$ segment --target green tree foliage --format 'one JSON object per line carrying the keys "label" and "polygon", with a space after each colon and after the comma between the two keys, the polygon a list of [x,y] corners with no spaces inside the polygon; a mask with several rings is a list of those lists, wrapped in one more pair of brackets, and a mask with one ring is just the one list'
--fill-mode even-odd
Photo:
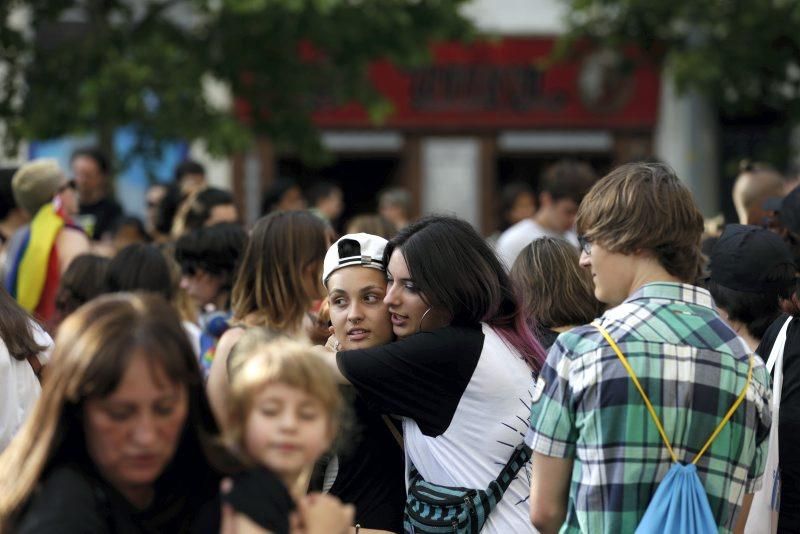
{"label": "green tree foliage", "polygon": [[307,158],[320,153],[317,134],[308,117],[314,108],[356,101],[364,105],[373,121],[379,122],[391,112],[391,105],[377,93],[368,78],[368,67],[375,59],[388,59],[399,65],[417,65],[429,59],[429,44],[433,41],[466,37],[472,29],[458,11],[462,0],[227,0],[215,15],[216,22],[212,36],[214,74],[229,83],[234,93],[248,102],[249,124],[256,133],[267,135],[281,147],[294,148]]}
{"label": "green tree foliage", "polygon": [[722,113],[730,116],[753,115],[766,111],[778,114],[795,123],[800,117],[800,2],[793,0],[565,0],[568,6],[568,34],[564,49],[585,40],[589,42],[618,48],[633,44],[650,57],[668,66],[679,90],[698,89],[710,97]]}
{"label": "green tree foliage", "polygon": [[[13,149],[20,139],[45,138],[78,133],[95,133],[107,148],[113,131],[117,126],[132,125],[141,132],[137,153],[158,152],[165,139],[204,139],[213,153],[226,154],[244,147],[254,134],[270,136],[279,146],[289,148],[310,159],[321,152],[318,137],[308,115],[317,105],[359,101],[377,122],[392,109],[374,90],[367,77],[369,63],[384,57],[403,65],[425,62],[431,41],[470,36],[470,25],[459,13],[462,0],[8,0],[0,2],[0,121],[7,123],[6,149]],[[247,119],[209,105],[203,91],[203,80],[211,76],[226,85],[248,110]],[[21,12],[31,24],[13,23]]]}
{"label": "green tree foliage", "polygon": [[[202,22],[190,27],[181,18],[180,2],[127,2],[111,0],[63,1],[31,0],[4,4],[6,27],[0,28],[2,59],[7,71],[4,81],[7,89],[0,97],[0,111],[9,128],[10,149],[19,139],[48,138],[74,133],[95,133],[106,150],[110,148],[113,131],[117,126],[132,125],[140,131],[137,153],[158,152],[162,140],[210,136],[216,148],[231,147],[241,138],[231,117],[208,106],[201,91],[201,80],[207,69],[204,57],[207,44],[206,30]],[[23,10],[31,20],[30,28],[8,28],[8,15],[12,9]],[[227,132],[220,140],[219,131]]]}

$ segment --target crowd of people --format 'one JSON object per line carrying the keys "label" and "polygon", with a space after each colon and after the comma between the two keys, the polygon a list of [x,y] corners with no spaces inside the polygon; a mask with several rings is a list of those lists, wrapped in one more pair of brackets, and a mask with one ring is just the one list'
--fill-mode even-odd
{"label": "crowd of people", "polygon": [[599,179],[587,163],[559,160],[544,172],[537,188],[512,183],[501,194],[502,233],[486,238],[456,216],[430,215],[415,220],[409,192],[395,187],[381,194],[375,212],[340,221],[346,196],[340,186],[322,181],[305,191],[291,178],[276,179],[262,199],[263,216],[245,228],[231,192],[208,186],[202,165],[186,160],[175,169],[173,181],[149,188],[146,221],[124,215],[111,190],[109,161],[96,149],[81,149],[66,173],[53,160],[35,160],[0,175],[0,272],[0,533],[88,532],[387,533],[653,532],[795,532],[800,530],[800,465],[792,455],[800,411],[795,376],[800,370],[800,190],[767,165],[744,164],[733,192],[740,220],[711,234],[687,187],[665,163],[625,163]]}

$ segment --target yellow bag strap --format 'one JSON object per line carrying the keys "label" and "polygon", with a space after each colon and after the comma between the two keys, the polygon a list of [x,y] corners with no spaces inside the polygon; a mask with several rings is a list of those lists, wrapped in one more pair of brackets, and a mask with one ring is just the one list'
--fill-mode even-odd
{"label": "yellow bag strap", "polygon": [[753,360],[753,355],[751,354],[749,358],[748,376],[745,384],[735,402],[730,408],[723,419],[709,438],[703,447],[698,453],[691,463],[696,464],[699,459],[707,450],[713,441],[722,430],[744,399],[752,378]]}
{"label": "yellow bag strap", "polygon": [[[678,459],[673,450],[664,430],[663,426],[650,401],[628,361],[606,329],[596,322],[591,323],[604,337],[616,354],[630,376],[634,384],[645,402],[646,406],[673,461],[678,463]],[[749,358],[749,363],[747,379],[745,384],[735,401],[702,448],[694,458],[691,463],[696,464],[700,458],[707,450],[715,439],[725,426],[744,399],[752,378],[753,358],[752,353]]]}

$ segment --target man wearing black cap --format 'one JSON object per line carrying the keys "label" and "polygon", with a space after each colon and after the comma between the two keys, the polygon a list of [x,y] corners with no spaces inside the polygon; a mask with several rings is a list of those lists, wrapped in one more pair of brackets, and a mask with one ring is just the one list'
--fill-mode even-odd
{"label": "man wearing black cap", "polygon": [[707,286],[723,319],[743,338],[754,351],[770,324],[780,315],[779,299],[790,299],[795,283],[795,266],[790,250],[777,235],[759,227],[747,225],[732,224],[727,226],[713,248],[710,259],[710,275],[707,281]]}

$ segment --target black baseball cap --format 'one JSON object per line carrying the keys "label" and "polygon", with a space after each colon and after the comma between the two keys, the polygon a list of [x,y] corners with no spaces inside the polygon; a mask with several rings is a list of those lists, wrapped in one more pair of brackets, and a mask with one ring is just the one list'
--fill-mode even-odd
{"label": "black baseball cap", "polygon": [[784,197],[773,197],[766,200],[763,205],[763,209],[770,211],[777,212],[780,223],[786,228],[794,233],[800,234],[800,185]]}
{"label": "black baseball cap", "polygon": [[768,280],[766,274],[778,266],[786,264],[794,266],[793,257],[789,248],[777,234],[757,226],[736,224],[729,224],[724,230],[712,249],[710,260],[710,279],[720,285],[733,290],[751,293],[759,293],[776,289],[775,282]]}

